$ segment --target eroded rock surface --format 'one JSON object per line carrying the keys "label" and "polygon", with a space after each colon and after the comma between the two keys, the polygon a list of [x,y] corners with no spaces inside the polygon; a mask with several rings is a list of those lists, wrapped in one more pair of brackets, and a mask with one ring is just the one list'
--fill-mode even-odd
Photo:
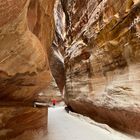
{"label": "eroded rock surface", "polygon": [[66,17],[65,57],[66,77],[66,89],[65,100],[68,106],[70,106],[75,111],[89,116],[97,121],[109,124],[111,126],[124,131],[139,135],[140,133],[140,85],[140,15],[140,4],[138,0],[101,0],[103,1],[95,0],[78,0],[74,1],[68,0],[61,0]]}
{"label": "eroded rock surface", "polygon": [[47,123],[48,109],[46,108],[37,108],[18,106],[9,106],[8,108],[6,107],[0,107],[1,112],[0,117],[0,140],[20,140],[40,140],[44,138],[47,134]]}
{"label": "eroded rock surface", "polygon": [[[35,96],[35,93],[49,83],[50,79],[51,79],[48,62],[47,57],[47,51],[44,49],[48,47],[46,46],[41,42],[39,40],[29,29],[27,19],[28,5],[29,1],[18,2],[15,0],[11,1],[13,2],[5,1],[5,6],[11,4],[11,9],[14,10],[15,7],[15,11],[10,11],[9,12],[9,16],[10,21],[6,21],[4,25],[0,27],[0,45],[1,49],[0,60],[0,68],[1,74],[0,79],[2,84],[0,86],[0,93],[1,91],[0,99],[7,100],[11,100],[24,101],[29,101],[34,100]],[[47,31],[49,38],[47,41],[49,45],[52,41],[53,37],[50,37],[53,32],[53,28],[50,27],[50,30],[47,30],[48,32]],[[52,3],[47,2],[49,3],[44,3],[45,6],[50,5],[49,6],[54,4]],[[6,8],[2,5],[1,5],[1,9],[5,9]],[[41,39],[45,38],[47,35],[41,37]],[[13,21],[11,15],[13,14],[12,13],[16,15],[13,15]],[[18,10],[20,12],[16,14],[15,14]],[[52,7],[51,11],[53,9],[53,5]],[[39,29],[38,31],[42,33]],[[42,30],[46,28],[41,27],[43,28]],[[1,2],[0,4],[4,4]],[[44,26],[43,22],[42,25]],[[14,8],[12,8],[13,5]]]}
{"label": "eroded rock surface", "polygon": [[65,84],[65,74],[64,57],[65,52],[64,50],[65,46],[64,48],[65,31],[65,15],[63,11],[62,5],[60,0],[56,0],[54,8],[54,12],[55,28],[55,34],[52,47],[51,48],[51,52],[49,56],[50,67],[53,77],[54,77],[59,89],[62,94],[64,94]]}
{"label": "eroded rock surface", "polygon": [[39,93],[37,99],[38,102],[46,103],[50,106],[54,105],[52,104],[52,100],[54,100],[55,99],[57,103],[57,104],[63,101],[62,94],[56,83],[54,79],[53,79],[48,87],[47,87],[43,90],[41,90],[43,91]]}
{"label": "eroded rock surface", "polygon": [[[0,84],[0,125],[0,140],[17,140],[21,139],[25,140],[37,140],[42,138],[34,136],[37,134],[43,135],[46,134],[47,128],[47,108],[41,109],[33,109],[33,104],[37,99],[39,92],[50,84],[52,77],[50,71],[48,60],[48,54],[50,54],[50,50],[54,34],[54,26],[53,9],[55,0],[0,0]],[[30,136],[26,138],[25,136],[30,134]]]}

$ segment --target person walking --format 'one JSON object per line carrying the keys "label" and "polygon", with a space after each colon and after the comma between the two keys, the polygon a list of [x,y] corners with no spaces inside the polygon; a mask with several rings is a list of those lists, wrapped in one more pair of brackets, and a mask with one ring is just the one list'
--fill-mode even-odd
{"label": "person walking", "polygon": [[53,99],[52,102],[53,106],[57,105],[56,104],[56,99]]}

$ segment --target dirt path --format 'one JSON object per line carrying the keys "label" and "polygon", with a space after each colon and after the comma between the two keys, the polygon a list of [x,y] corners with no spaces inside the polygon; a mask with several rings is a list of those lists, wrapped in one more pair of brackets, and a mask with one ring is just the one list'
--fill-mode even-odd
{"label": "dirt path", "polygon": [[106,130],[95,125],[93,125],[85,121],[80,120],[80,119],[69,114],[67,114],[63,107],[59,108],[55,107],[57,108],[50,108],[49,111],[49,125],[48,136],[47,140],[129,140],[125,138],[120,136],[121,135],[114,134]]}

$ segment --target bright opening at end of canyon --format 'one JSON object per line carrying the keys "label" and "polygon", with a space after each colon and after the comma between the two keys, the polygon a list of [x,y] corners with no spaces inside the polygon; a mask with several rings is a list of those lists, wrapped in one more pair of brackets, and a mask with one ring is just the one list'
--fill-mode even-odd
{"label": "bright opening at end of canyon", "polygon": [[140,0],[0,0],[0,140],[140,140]]}

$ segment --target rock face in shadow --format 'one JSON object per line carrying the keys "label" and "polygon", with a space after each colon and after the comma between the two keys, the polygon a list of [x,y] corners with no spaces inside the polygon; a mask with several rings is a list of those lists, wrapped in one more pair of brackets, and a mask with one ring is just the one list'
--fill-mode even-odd
{"label": "rock face in shadow", "polygon": [[62,94],[60,91],[60,89],[59,89],[57,84],[56,83],[54,79],[53,79],[48,87],[38,94],[37,101],[40,102],[46,103],[49,105],[47,106],[52,106],[53,104],[52,105],[52,100],[55,99],[56,101],[56,105],[61,102],[63,101]]}
{"label": "rock face in shadow", "polygon": [[65,54],[64,47],[65,49],[64,45],[65,29],[65,15],[62,8],[61,2],[60,0],[56,0],[54,8],[54,12],[55,28],[55,34],[52,47],[51,48],[50,54],[49,57],[50,68],[53,76],[57,85],[58,85],[59,91],[60,89],[61,94],[64,94],[65,84],[65,74],[64,57],[64,52]]}
{"label": "rock face in shadow", "polygon": [[[41,91],[49,85],[52,79],[49,66],[48,57],[50,53],[50,50],[53,39],[54,33],[54,23],[53,12],[54,4],[55,0],[5,0],[1,0],[0,3],[0,84],[0,123],[3,123],[0,126],[0,140],[15,140],[24,139],[26,129],[28,133],[39,133],[43,134],[47,129],[47,108],[43,109],[37,109],[32,108],[34,100],[37,100],[38,94]],[[30,140],[34,140],[41,139],[33,136],[26,138]]]}
{"label": "rock face in shadow", "polygon": [[66,17],[65,56],[66,80],[66,85],[65,102],[76,112],[89,116],[99,122],[106,123],[115,128],[134,134],[139,135],[140,133],[140,85],[140,15],[140,4],[138,0],[123,0],[125,1],[111,0],[78,0],[74,1],[66,0],[61,0]]}

